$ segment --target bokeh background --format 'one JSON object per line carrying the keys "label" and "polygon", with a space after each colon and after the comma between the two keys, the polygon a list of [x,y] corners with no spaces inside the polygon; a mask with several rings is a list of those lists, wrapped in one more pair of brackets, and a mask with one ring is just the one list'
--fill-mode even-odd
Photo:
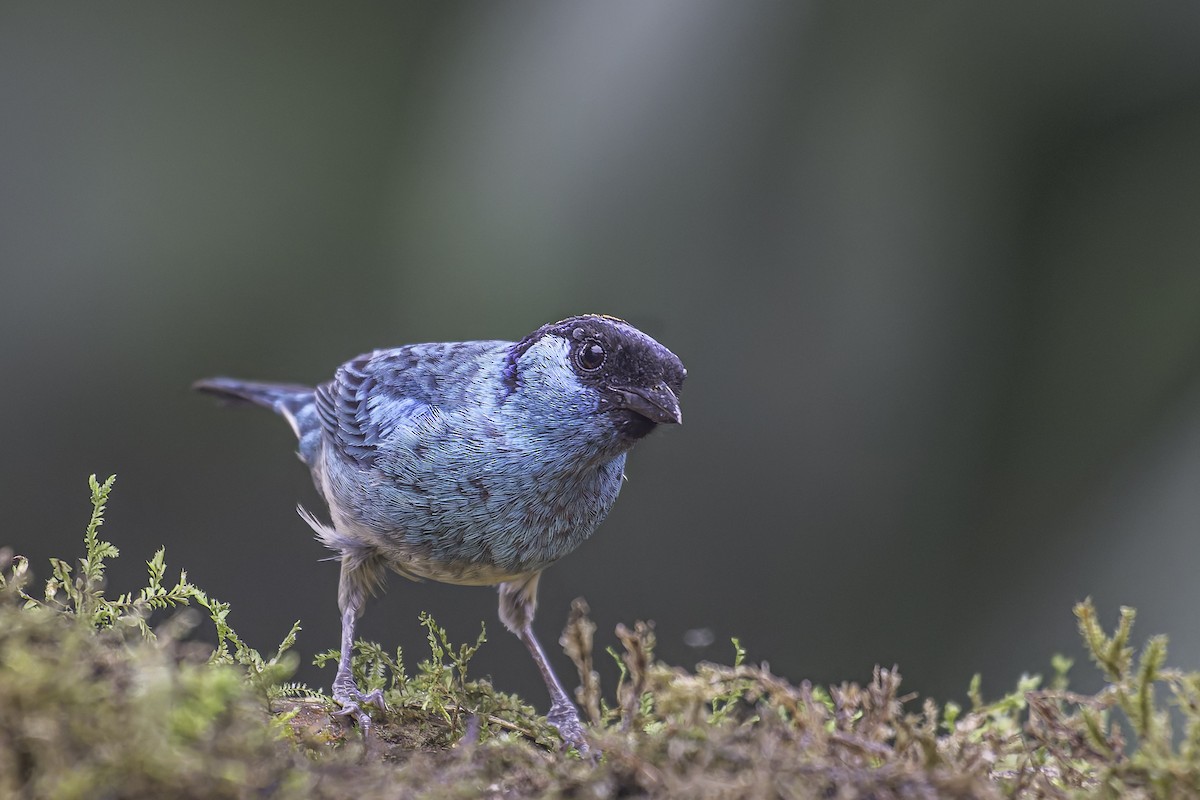
{"label": "bokeh background", "polygon": [[[1075,643],[1071,604],[1092,594],[1110,623],[1120,603],[1139,608],[1139,631],[1171,634],[1173,664],[1200,667],[1200,522],[1200,6],[1193,3],[603,2],[187,5],[7,3],[0,8],[0,374],[2,543],[30,556],[44,578],[46,556],[78,553],[90,472],[120,476],[104,533],[124,550],[111,572],[113,591],[140,586],[143,560],[165,544],[169,564],[233,607],[232,622],[251,644],[270,650],[298,617],[304,658],[337,644],[336,572],[292,507],[320,508],[284,423],[263,411],[222,409],[187,389],[194,379],[216,374],[317,383],[359,351],[418,341],[519,337],[544,322],[591,310],[625,316],[678,352],[689,369],[682,428],[661,431],[633,452],[622,498],[594,539],[543,577],[538,630],[552,644],[576,595],[589,598],[605,646],[617,621],[656,620],[662,656],[675,663],[731,658],[730,635],[790,679],[866,679],[873,664],[899,663],[913,689],[959,698],[976,670],[994,694]],[[389,593],[369,608],[361,632],[418,658],[425,650],[416,614],[428,609],[461,641],[486,621],[491,635],[477,666],[545,707],[544,689],[520,644],[497,623],[494,591],[393,581]],[[301,678],[325,686],[332,674],[304,666]],[[707,648],[684,643],[694,628],[712,632]]]}

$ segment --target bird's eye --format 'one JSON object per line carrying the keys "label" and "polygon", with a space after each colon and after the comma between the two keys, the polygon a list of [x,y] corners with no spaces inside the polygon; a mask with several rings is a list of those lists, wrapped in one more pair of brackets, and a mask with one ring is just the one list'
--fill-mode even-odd
{"label": "bird's eye", "polygon": [[576,357],[576,361],[578,365],[582,370],[590,372],[599,369],[605,360],[606,352],[602,345],[595,341],[591,341],[584,344],[577,352]]}

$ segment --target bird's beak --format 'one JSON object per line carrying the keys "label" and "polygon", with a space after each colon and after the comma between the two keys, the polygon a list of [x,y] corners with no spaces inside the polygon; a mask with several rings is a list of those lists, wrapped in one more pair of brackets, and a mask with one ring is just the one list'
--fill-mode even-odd
{"label": "bird's beak", "polygon": [[665,383],[660,382],[648,388],[629,388],[616,390],[621,400],[619,405],[632,411],[656,423],[664,423],[681,424],[681,413],[677,396]]}

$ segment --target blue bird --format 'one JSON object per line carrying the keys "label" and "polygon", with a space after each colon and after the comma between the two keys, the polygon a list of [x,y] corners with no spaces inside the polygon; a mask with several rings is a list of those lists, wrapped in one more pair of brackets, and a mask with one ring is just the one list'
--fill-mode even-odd
{"label": "blue bird", "polygon": [[676,355],[631,325],[614,317],[585,314],[542,326],[520,340],[417,344],[366,353],[340,366],[331,381],[314,387],[213,378],[195,383],[197,391],[264,406],[285,417],[299,440],[299,453],[328,507],[331,525],[300,509],[320,541],[340,555],[341,649],[332,693],[343,714],[353,717],[366,734],[370,727],[367,704],[384,705],[380,692],[365,694],[352,681],[351,658],[355,627],[367,597],[380,589],[387,569],[409,578],[468,585],[499,585],[499,619],[527,646],[546,683],[552,703],[547,717],[568,744],[587,749],[580,717],[555,674],[532,630],[540,572],[586,540],[605,517],[620,492],[628,450],[659,425],[681,422],[679,398],[686,371]]}

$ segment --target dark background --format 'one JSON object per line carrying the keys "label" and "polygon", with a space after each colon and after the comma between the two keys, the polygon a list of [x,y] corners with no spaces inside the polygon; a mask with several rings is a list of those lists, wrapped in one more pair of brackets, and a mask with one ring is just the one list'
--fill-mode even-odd
{"label": "dark background", "polygon": [[[233,607],[232,625],[267,651],[299,617],[303,658],[336,645],[336,572],[292,506],[319,507],[285,422],[260,411],[225,410],[187,390],[193,379],[216,374],[316,383],[357,352],[417,341],[520,337],[542,323],[585,311],[622,315],[678,352],[689,370],[682,428],[661,431],[632,453],[623,497],[595,538],[544,576],[538,630],[552,644],[574,595],[588,597],[607,645],[615,622],[653,618],[667,660],[730,659],[729,635],[791,679],[865,679],[874,663],[899,663],[913,689],[960,697],[975,670],[993,695],[1075,642],[1071,603],[1091,593],[1110,623],[1119,603],[1140,608],[1139,633],[1170,633],[1175,665],[1199,667],[1200,299],[1200,10],[1195,3],[630,2],[325,5],[5,3],[0,11],[0,348],[3,534],[46,577],[45,556],[77,554],[87,512],[85,476],[119,474],[105,534],[124,550],[111,575],[113,592],[139,586],[143,560],[165,544],[169,564]],[[419,658],[425,649],[416,614],[427,608],[461,641],[489,625],[480,671],[546,705],[533,664],[496,620],[494,591],[391,580],[391,591],[368,609],[362,633]],[[704,650],[684,645],[685,631],[707,627],[717,642]],[[333,676],[307,667],[301,677],[322,686]]]}

